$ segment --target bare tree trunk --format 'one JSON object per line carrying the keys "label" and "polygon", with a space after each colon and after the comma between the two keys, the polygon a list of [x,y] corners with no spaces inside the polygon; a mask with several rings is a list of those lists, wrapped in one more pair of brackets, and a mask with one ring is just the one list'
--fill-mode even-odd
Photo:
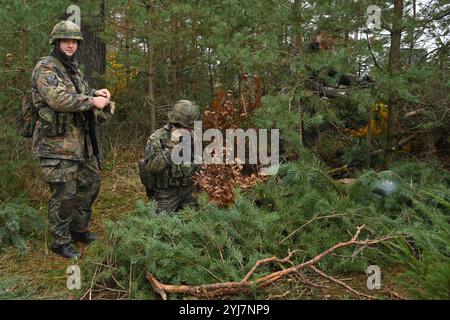
{"label": "bare tree trunk", "polygon": [[[104,30],[105,24],[104,20],[105,12],[105,4],[104,0],[99,1],[99,11],[97,15],[87,15],[86,19],[82,19],[82,23],[81,28],[84,40],[77,54],[77,59],[83,67],[83,71],[87,80],[91,87],[98,89],[100,84],[98,76],[104,74],[106,70],[106,48],[105,44],[97,35]],[[75,4],[80,1],[74,0]]]}
{"label": "bare tree trunk", "polygon": [[[26,27],[24,26],[20,26],[20,68],[21,72],[19,73],[18,74],[18,83],[19,83],[23,84],[28,83],[23,80],[27,79],[27,70],[26,66],[27,62],[27,53],[29,44],[28,43],[28,31]],[[26,6],[26,0],[22,0],[23,5]],[[26,89],[23,90],[26,91]]]}
{"label": "bare tree trunk", "polygon": [[180,99],[179,94],[180,96],[179,66],[180,55],[181,57],[180,48],[180,40],[179,38],[180,22],[177,16],[172,16],[171,18],[173,45],[171,52],[172,58],[171,56],[172,66],[172,91],[174,100]]}
{"label": "bare tree trunk", "polygon": [[128,0],[128,1],[125,14],[125,26],[124,33],[125,41],[124,58],[125,56],[124,63],[125,67],[127,76],[126,78],[127,84],[128,86],[128,82],[130,73],[130,53],[131,41],[133,36],[131,30],[131,11],[133,2],[132,0]]}
{"label": "bare tree trunk", "polygon": [[[199,48],[197,41],[197,37],[199,33],[198,26],[198,22],[195,13],[193,13],[190,18],[192,22],[191,23],[192,26],[190,38],[191,44],[191,50],[186,49],[186,56],[190,57],[191,60],[185,62],[185,65],[190,65],[192,61],[201,61],[201,51]],[[189,77],[189,87],[187,88],[188,92],[195,92],[199,89],[196,83],[196,79]],[[195,74],[201,69],[196,66],[192,69]]]}
{"label": "bare tree trunk", "polygon": [[211,99],[214,99],[215,91],[214,85],[214,81],[213,68],[211,60],[211,49],[209,48],[207,48],[208,56],[208,67],[209,79],[209,83],[211,94]]}
{"label": "bare tree trunk", "polygon": [[[293,14],[296,19],[295,20],[299,22],[294,28],[294,35],[293,39],[294,43],[294,48],[296,48],[295,54],[301,55],[303,52],[303,30],[302,26],[303,22],[301,14],[302,0],[295,0],[293,6],[293,10],[294,10]],[[299,122],[298,133],[299,137],[299,141],[302,146],[304,145],[304,131],[303,116],[302,101],[300,100],[294,99],[295,103],[298,104]],[[299,81],[298,77],[295,76],[296,81]]]}
{"label": "bare tree trunk", "polygon": [[371,164],[371,159],[372,139],[372,122],[374,117],[373,114],[373,109],[371,105],[369,108],[369,118],[367,136],[367,153],[366,164],[367,168],[370,168]]}
{"label": "bare tree trunk", "polygon": [[[412,25],[410,29],[409,35],[410,39],[410,47],[409,64],[411,65],[413,61],[414,50],[415,40],[415,34],[414,25]],[[413,14],[414,22],[416,19],[416,8],[417,10],[416,4],[416,0],[414,0],[412,2],[413,10]]]}
{"label": "bare tree trunk", "polygon": [[[17,75],[17,84],[21,84],[22,90],[21,90],[23,95],[22,100],[23,104],[26,103],[27,94],[29,79],[28,81],[29,73],[27,70],[28,53],[29,40],[28,29],[24,26],[20,26],[20,53],[21,51],[20,58],[20,71]],[[27,6],[27,0],[22,0],[23,6]]]}
{"label": "bare tree trunk", "polygon": [[147,70],[148,74],[147,97],[147,104],[149,108],[150,114],[150,131],[153,132],[156,130],[156,113],[155,109],[154,88],[154,74],[155,70],[154,61],[154,49],[150,39],[150,35],[152,34],[151,13],[152,6],[151,2],[145,2],[147,14],[146,30],[147,32]]}
{"label": "bare tree trunk", "polygon": [[[389,72],[392,77],[396,76],[400,70],[400,56],[401,38],[402,28],[403,6],[404,5],[403,0],[394,0],[394,15],[391,36],[391,44],[389,54]],[[398,100],[397,95],[393,94],[389,99],[388,104],[388,117],[387,136],[386,151],[385,149],[384,164],[385,168],[388,168],[394,159],[395,155],[398,150],[399,118],[399,112],[397,104]]]}

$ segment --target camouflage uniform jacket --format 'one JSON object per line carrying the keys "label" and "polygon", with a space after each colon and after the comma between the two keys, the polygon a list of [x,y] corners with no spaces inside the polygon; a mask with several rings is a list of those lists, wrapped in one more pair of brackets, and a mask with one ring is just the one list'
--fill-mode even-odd
{"label": "camouflage uniform jacket", "polygon": [[[89,134],[85,133],[85,123],[87,111],[94,112],[94,127],[98,127],[98,121],[106,119],[104,113],[93,106],[93,98],[95,90],[90,88],[78,68],[75,78],[80,92],[79,94],[75,86],[61,62],[56,58],[49,56],[41,59],[36,65],[32,74],[32,97],[34,105],[38,109],[39,115],[33,135],[32,154],[41,157],[74,160],[79,160],[92,157],[93,150]],[[95,130],[95,136],[99,135],[98,130]],[[96,140],[100,143],[100,136]],[[100,144],[97,148],[101,150]]]}
{"label": "camouflage uniform jacket", "polygon": [[[315,70],[310,66],[306,64],[306,69],[309,73],[309,77],[306,82],[306,86],[310,89],[320,93],[321,95],[331,97],[337,97],[336,93],[332,90],[328,90],[329,88],[341,85],[346,86],[350,86],[355,80],[356,76],[348,74],[339,74],[333,67],[328,67],[321,72],[320,70]],[[314,41],[304,46],[304,52],[308,54],[319,54],[325,50],[321,49],[318,42]],[[336,85],[329,85],[325,79],[320,77],[320,72],[327,76],[331,78],[335,78]]]}
{"label": "camouflage uniform jacket", "polygon": [[191,177],[198,166],[191,164],[180,164],[178,165],[172,162],[171,157],[172,148],[170,144],[171,136],[171,125],[167,125],[155,131],[148,139],[145,150],[145,159],[147,172],[155,177],[155,187],[161,189],[172,187],[185,186],[191,185]]}

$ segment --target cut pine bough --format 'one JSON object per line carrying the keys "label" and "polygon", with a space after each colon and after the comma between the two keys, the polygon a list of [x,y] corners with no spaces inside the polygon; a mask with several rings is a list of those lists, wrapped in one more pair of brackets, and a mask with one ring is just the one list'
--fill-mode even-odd
{"label": "cut pine bough", "polygon": [[361,293],[340,281],[320,271],[315,265],[322,259],[336,250],[340,248],[356,245],[359,246],[369,246],[378,244],[395,239],[408,237],[406,236],[387,236],[382,238],[376,239],[358,240],[360,232],[367,226],[363,225],[358,227],[355,234],[349,241],[338,243],[311,259],[298,265],[275,272],[255,280],[249,281],[251,277],[259,266],[272,262],[285,263],[292,263],[290,260],[295,251],[289,253],[287,257],[283,259],[272,257],[257,261],[252,268],[240,282],[227,282],[194,286],[186,285],[172,285],[164,284],[155,278],[153,274],[147,272],[147,278],[153,289],[157,293],[166,301],[168,293],[183,294],[191,295],[198,298],[202,298],[211,299],[250,293],[254,290],[259,290],[271,285],[275,282],[288,275],[299,272],[300,270],[308,268],[322,276],[342,286],[350,292],[361,298],[372,299],[376,299],[376,297]]}

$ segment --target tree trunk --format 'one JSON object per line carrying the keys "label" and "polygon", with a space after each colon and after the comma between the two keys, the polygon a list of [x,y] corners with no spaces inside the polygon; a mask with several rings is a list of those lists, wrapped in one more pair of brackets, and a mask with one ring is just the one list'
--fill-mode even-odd
{"label": "tree trunk", "polygon": [[151,0],[149,4],[146,1],[147,20],[146,24],[147,38],[147,71],[148,75],[147,94],[147,104],[149,109],[150,115],[150,131],[153,132],[156,130],[156,113],[155,109],[154,88],[154,74],[155,70],[154,61],[154,49],[152,44],[150,35],[152,34],[151,13],[152,5],[151,7]]}
{"label": "tree trunk", "polygon": [[[400,55],[401,39],[402,27],[403,5],[403,0],[394,0],[394,15],[391,36],[391,42],[389,54],[389,72],[391,77],[395,77],[400,71]],[[398,151],[399,117],[399,112],[397,104],[397,94],[395,93],[390,96],[388,103],[388,115],[387,140],[384,161],[384,165],[387,170],[395,157],[396,152]]]}
{"label": "tree trunk", "polygon": [[[410,66],[413,62],[414,51],[415,39],[415,29],[413,24],[410,28],[409,35],[408,35],[410,39],[410,47],[409,62]],[[413,16],[415,22],[416,20],[416,11],[417,7],[416,4],[416,0],[414,0],[412,1],[413,11]]]}
{"label": "tree trunk", "polygon": [[371,105],[369,108],[369,117],[367,135],[367,153],[366,164],[367,168],[370,168],[371,164],[371,160],[372,142],[372,122],[374,117],[373,112],[373,108]]}
{"label": "tree trunk", "polygon": [[[104,74],[106,70],[106,48],[105,43],[96,35],[105,29],[105,24],[104,20],[105,12],[105,4],[104,0],[99,1],[99,12],[97,15],[89,14],[86,15],[85,19],[82,18],[81,28],[83,37],[83,42],[77,54],[77,59],[82,67],[82,69],[88,82],[92,88],[99,89],[100,83],[98,75]],[[74,0],[73,3],[77,4],[78,1]]]}
{"label": "tree trunk", "polygon": [[131,42],[133,35],[131,31],[131,26],[132,22],[131,17],[131,13],[133,1],[132,0],[128,0],[125,16],[125,24],[124,35],[125,39],[124,58],[124,64],[126,71],[126,76],[127,74],[126,80],[128,86],[128,84],[130,73],[130,54]]}
{"label": "tree trunk", "polygon": [[208,52],[208,67],[209,79],[209,83],[211,95],[211,99],[214,99],[215,94],[214,81],[213,66],[211,60],[211,49],[207,47],[206,52]]}
{"label": "tree trunk", "polygon": [[[293,12],[294,20],[298,22],[294,28],[293,42],[295,50],[294,54],[301,55],[303,54],[303,22],[301,13],[302,5],[302,0],[295,0],[293,4]],[[301,99],[294,98],[294,103],[298,104],[299,122],[298,131],[299,141],[302,146],[305,144],[304,139],[304,133],[303,114],[302,103]],[[301,81],[296,74],[295,77],[296,81]]]}
{"label": "tree trunk", "polygon": [[[21,85],[22,89],[23,99],[26,103],[27,92],[28,90],[29,76],[29,71],[27,71],[28,54],[29,40],[29,33],[28,29],[24,26],[20,26],[20,65],[19,69],[21,70],[17,75],[17,83]],[[23,6],[27,6],[27,0],[22,0]]]}
{"label": "tree trunk", "polygon": [[179,37],[180,23],[178,17],[172,16],[171,18],[173,45],[171,52],[172,70],[171,75],[172,73],[172,90],[173,98],[175,101],[179,99],[180,92],[179,71],[180,55],[181,57],[180,48],[180,41]]}

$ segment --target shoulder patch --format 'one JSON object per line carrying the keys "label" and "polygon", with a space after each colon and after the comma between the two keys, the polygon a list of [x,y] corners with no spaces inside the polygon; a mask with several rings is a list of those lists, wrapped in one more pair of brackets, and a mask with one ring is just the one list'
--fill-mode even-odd
{"label": "shoulder patch", "polygon": [[50,75],[46,77],[45,77],[48,83],[49,84],[55,86],[59,85],[58,84],[58,80],[56,76],[57,75]]}

